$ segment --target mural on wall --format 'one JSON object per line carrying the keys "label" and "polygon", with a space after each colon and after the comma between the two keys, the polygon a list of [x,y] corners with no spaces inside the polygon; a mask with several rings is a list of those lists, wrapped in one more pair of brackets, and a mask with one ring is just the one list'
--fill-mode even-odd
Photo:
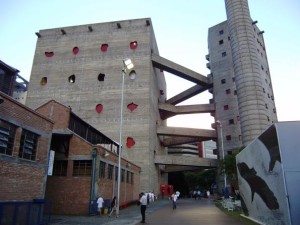
{"label": "mural on wall", "polygon": [[238,179],[243,209],[245,214],[252,218],[267,224],[288,224],[288,214],[286,202],[286,192],[284,186],[284,182],[279,145],[275,126],[272,126],[246,147],[242,152],[238,154],[236,159],[237,163]]}
{"label": "mural on wall", "polygon": [[260,177],[256,175],[257,173],[254,168],[249,168],[246,163],[239,163],[238,162],[237,167],[242,178],[246,180],[250,187],[251,191],[252,198],[252,202],[253,202],[254,194],[256,194],[260,196],[269,209],[278,209],[279,207],[277,199],[274,195],[274,194],[270,189],[265,181]]}

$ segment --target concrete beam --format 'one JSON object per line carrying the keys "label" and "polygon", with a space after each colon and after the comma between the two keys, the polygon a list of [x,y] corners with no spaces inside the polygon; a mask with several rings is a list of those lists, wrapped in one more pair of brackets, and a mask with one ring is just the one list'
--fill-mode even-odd
{"label": "concrete beam", "polygon": [[191,137],[195,137],[208,138],[214,139],[217,138],[217,134],[215,130],[201,129],[190,128],[172,127],[159,126],[158,128],[157,126],[157,133],[158,135],[171,136]]}
{"label": "concrete beam", "polygon": [[198,142],[209,140],[211,140],[211,138],[192,137],[177,137],[179,136],[175,137],[164,138],[162,142],[161,142],[164,147],[168,147],[176,145],[187,144]]}
{"label": "concrete beam", "polygon": [[155,155],[155,164],[166,165],[173,165],[190,166],[203,167],[208,168],[212,168],[217,167],[218,163],[218,160],[214,159],[203,158],[186,156],[182,156],[166,155]]}
{"label": "concrete beam", "polygon": [[212,83],[211,85],[203,85],[205,86],[196,85],[186,90],[179,94],[174,96],[166,101],[168,103],[174,105],[178,104],[190,98],[195,96],[196,95],[205,91],[212,87]]}
{"label": "concrete beam", "polygon": [[163,171],[163,172],[167,173],[172,172],[190,171],[198,170],[201,168],[194,166],[183,166],[173,165],[175,166],[171,165],[166,165]]}
{"label": "concrete beam", "polygon": [[161,116],[161,119],[166,119],[176,115],[183,114],[205,113],[211,113],[215,111],[215,105],[213,104],[207,104],[189,105],[175,106],[171,104],[161,103],[159,103],[159,108]]}
{"label": "concrete beam", "polygon": [[160,56],[155,54],[152,54],[152,62],[153,66],[160,69],[178,76],[186,80],[193,82],[202,86],[207,86],[212,84],[208,77],[205,76],[200,74],[180,65],[175,63]]}

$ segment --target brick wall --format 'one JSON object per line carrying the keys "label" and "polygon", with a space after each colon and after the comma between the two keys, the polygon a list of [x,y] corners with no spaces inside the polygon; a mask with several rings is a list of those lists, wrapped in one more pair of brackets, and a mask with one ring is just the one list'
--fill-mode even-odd
{"label": "brick wall", "polygon": [[[0,201],[23,200],[31,200],[35,198],[44,198],[45,190],[45,183],[47,178],[48,158],[48,150],[50,145],[51,135],[53,124],[50,120],[31,109],[16,101],[10,97],[0,92],[0,96],[5,100],[0,106],[0,119],[5,122],[11,123],[17,127],[16,133],[14,139],[13,151],[11,155],[0,153]],[[36,150],[36,156],[35,160],[24,159],[19,157],[19,151],[21,135],[23,128],[38,135],[38,142]]]}

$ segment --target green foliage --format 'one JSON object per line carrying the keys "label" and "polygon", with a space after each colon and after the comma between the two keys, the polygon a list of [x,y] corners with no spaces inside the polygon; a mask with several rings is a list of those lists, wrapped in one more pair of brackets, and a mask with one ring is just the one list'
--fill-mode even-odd
{"label": "green foliage", "polygon": [[209,189],[216,179],[216,170],[214,169],[207,169],[205,170],[194,172],[189,171],[184,173],[185,180],[190,190],[201,189]]}

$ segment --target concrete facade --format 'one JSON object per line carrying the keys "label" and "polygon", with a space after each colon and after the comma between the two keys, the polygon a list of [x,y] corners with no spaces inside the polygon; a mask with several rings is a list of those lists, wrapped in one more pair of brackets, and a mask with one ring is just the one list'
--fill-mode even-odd
{"label": "concrete facade", "polygon": [[[207,67],[211,70],[211,75],[214,84],[213,91],[214,100],[216,107],[215,116],[215,120],[221,122],[222,126],[225,154],[229,153],[233,150],[247,145],[273,123],[277,121],[277,117],[271,80],[263,34],[256,25],[257,21],[253,21],[250,16],[247,0],[225,0],[227,16],[227,20],[213,27],[209,28],[208,41],[209,51]],[[218,130],[218,140],[219,146],[221,145],[220,126],[215,126]]]}
{"label": "concrete facade", "polygon": [[[154,163],[154,154],[163,154],[164,152],[156,132],[156,126],[164,123],[159,116],[158,103],[166,99],[166,87],[163,72],[152,67],[151,58],[152,53],[158,54],[158,51],[150,18],[133,20],[52,29],[39,31],[40,36],[37,41],[36,49],[26,104],[34,109],[49,100],[55,99],[67,106],[71,106],[73,111],[84,120],[114,140],[118,140],[120,125],[120,106],[123,59],[130,58],[135,64],[136,79],[132,80],[125,76],[124,91],[123,120],[122,157],[142,166],[141,187],[143,191],[157,190],[159,181],[161,179],[159,169]],[[126,75],[130,74],[129,70]]]}

